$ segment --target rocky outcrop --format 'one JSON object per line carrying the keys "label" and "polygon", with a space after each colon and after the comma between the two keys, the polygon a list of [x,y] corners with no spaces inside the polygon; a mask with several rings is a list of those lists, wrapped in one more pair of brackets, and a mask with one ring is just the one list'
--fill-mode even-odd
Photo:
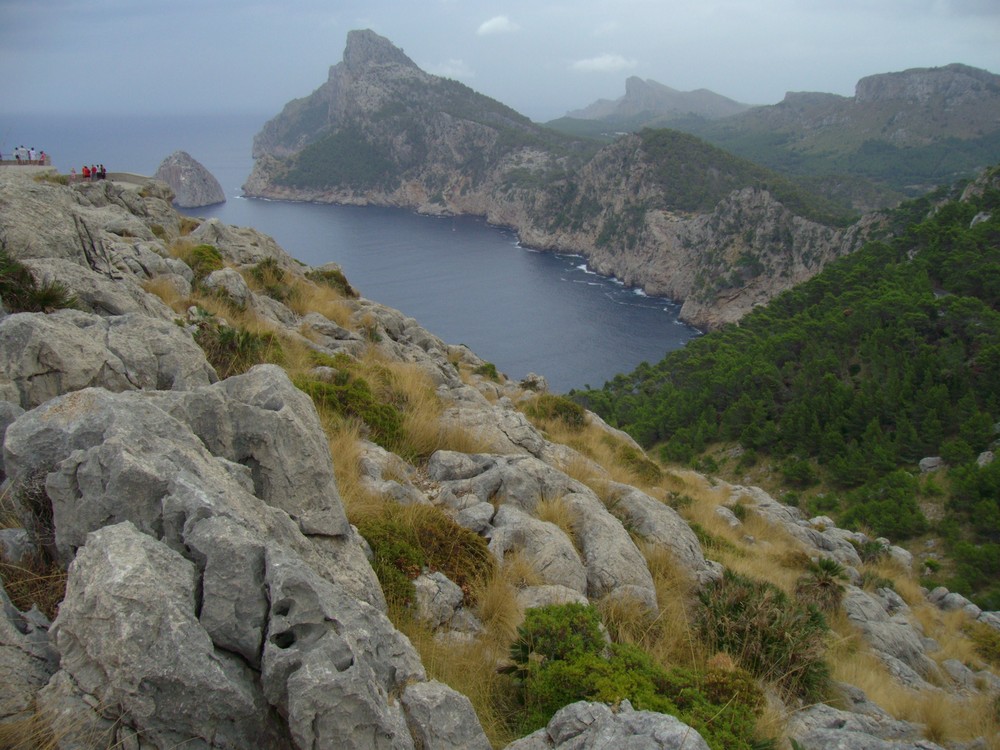
{"label": "rocky outcrop", "polygon": [[203,165],[184,151],[177,151],[163,160],[152,177],[167,184],[174,192],[173,204],[182,208],[197,208],[225,202],[226,198],[225,193],[218,181]]}

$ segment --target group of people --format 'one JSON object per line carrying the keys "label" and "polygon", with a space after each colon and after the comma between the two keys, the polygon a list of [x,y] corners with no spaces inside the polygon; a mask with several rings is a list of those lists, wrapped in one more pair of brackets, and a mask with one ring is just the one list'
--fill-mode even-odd
{"label": "group of people", "polygon": [[[22,145],[14,148],[13,153],[14,160],[19,165],[43,165],[47,163],[47,154],[43,151],[38,151],[33,147],[26,147]],[[2,155],[0,155],[0,161],[2,161]]]}
{"label": "group of people", "polygon": [[[103,164],[89,166],[84,165],[80,174],[83,180],[101,180],[106,179],[107,172]],[[77,176],[76,168],[71,168],[70,177],[70,181],[75,181]]]}

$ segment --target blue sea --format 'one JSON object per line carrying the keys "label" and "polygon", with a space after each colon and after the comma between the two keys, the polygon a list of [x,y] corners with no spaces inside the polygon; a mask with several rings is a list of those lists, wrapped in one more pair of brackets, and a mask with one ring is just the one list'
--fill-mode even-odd
{"label": "blue sea", "polygon": [[116,117],[104,115],[41,116],[0,116],[0,152],[7,154],[18,144],[46,151],[61,172],[100,162],[109,170],[153,174],[162,160],[178,149],[186,151],[217,177],[227,194],[227,203],[187,212],[204,218],[215,217],[230,224],[253,227],[274,237],[288,253],[311,266],[336,261],[363,296],[398,309],[447,342],[465,344],[510,377],[521,378],[531,371],[546,377],[555,393],[601,385],[618,373],[630,371],[643,361],[653,363],[700,333],[677,320],[679,306],[668,300],[649,296],[592,272],[580,256],[541,253],[521,246],[515,233],[473,217],[428,218],[406,210],[267,201],[241,198],[241,187],[252,169],[252,138],[272,114],[249,113],[219,116]]}

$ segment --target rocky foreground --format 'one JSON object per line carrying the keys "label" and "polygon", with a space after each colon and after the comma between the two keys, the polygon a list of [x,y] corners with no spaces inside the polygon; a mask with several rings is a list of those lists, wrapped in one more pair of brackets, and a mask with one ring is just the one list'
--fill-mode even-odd
{"label": "rocky foreground", "polygon": [[[69,568],[64,599],[53,623],[36,609],[21,611],[3,594],[0,626],[0,738],[28,725],[52,727],[51,748],[489,748],[490,744],[468,698],[430,676],[413,645],[391,622],[366,542],[348,520],[327,436],[314,404],[281,367],[265,364],[221,379],[192,335],[210,314],[184,303],[200,288],[328,363],[373,356],[414,367],[428,379],[441,403],[440,430],[467,435],[475,450],[437,449],[424,461],[407,461],[361,436],[357,477],[368,493],[403,504],[438,506],[462,526],[486,538],[497,561],[518,552],[538,575],[516,592],[522,609],[558,602],[628,600],[654,613],[664,607],[637,541],[666,551],[697,588],[722,576],[687,521],[661,498],[619,481],[574,448],[551,441],[517,407],[536,396],[544,381],[517,384],[473,374],[490,368],[465,347],[448,345],[399,312],[362,298],[345,297],[341,323],[315,311],[298,311],[247,283],[248,270],[264,263],[299,279],[306,270],[265,235],[213,221],[192,222],[171,209],[171,191],[154,180],[138,189],[108,182],[67,186],[0,169],[0,245],[41,283],[59,282],[76,296],[76,309],[6,314],[0,320],[0,399],[5,497],[19,515],[2,534],[4,557],[11,562],[45,554]],[[860,638],[901,689],[960,702],[1000,694],[1000,679],[979,664],[946,658],[913,612],[925,602],[906,601],[890,588],[861,588],[859,548],[876,541],[835,527],[826,519],[804,520],[759,489],[717,484],[718,515],[738,530],[737,504],[794,539],[808,557],[836,559],[852,576],[842,608]],[[707,748],[699,734],[670,715],[634,710],[625,700],[618,705],[575,703],[558,712],[546,728],[513,743],[509,748]],[[784,705],[786,734],[804,748],[937,748],[924,725],[892,717],[857,688],[844,684],[839,705]],[[420,615],[445,638],[474,643],[484,626],[453,580],[428,569],[416,579]],[[1000,617],[945,591],[931,592],[935,607],[1000,630]],[[170,252],[183,245],[213,245],[226,265],[202,276]],[[542,498],[557,498],[572,510],[573,534],[539,517]],[[588,423],[616,444],[638,451],[638,446],[588,413]],[[908,552],[879,540],[900,569],[913,566]],[[577,478],[580,466],[602,478],[602,495]],[[997,738],[986,736],[950,747],[993,747]],[[313,377],[335,377],[335,366],[316,366]]]}

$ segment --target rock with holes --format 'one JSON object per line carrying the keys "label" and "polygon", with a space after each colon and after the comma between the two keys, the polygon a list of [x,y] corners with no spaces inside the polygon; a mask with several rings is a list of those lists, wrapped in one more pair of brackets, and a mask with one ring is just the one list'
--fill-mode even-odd
{"label": "rock with holes", "polygon": [[61,656],[61,667],[104,716],[113,720],[123,717],[154,746],[287,748],[288,738],[275,710],[269,706],[250,666],[237,657],[216,647],[198,620],[199,573],[195,565],[164,544],[126,522],[103,528],[91,534],[70,567],[66,596],[52,630]]}
{"label": "rock with holes", "polygon": [[349,595],[343,588],[317,577],[301,560],[279,549],[269,548],[265,560],[265,580],[271,604],[263,653],[261,677],[267,699],[287,718],[289,730],[297,747],[360,750],[371,747],[414,748],[401,706],[389,697],[400,693],[409,682],[425,680],[424,668],[408,640],[396,630],[381,612]]}
{"label": "rock with holes", "polygon": [[74,310],[61,310],[49,314],[24,312],[0,319],[0,381],[15,392],[21,408],[30,409],[60,395],[94,385],[114,391],[138,389],[187,389],[209,384],[216,380],[215,372],[189,334],[173,323],[137,314],[127,314],[110,319]]}
{"label": "rock with holes", "polygon": [[577,702],[560,709],[552,718],[546,727],[508,745],[505,750],[618,750],[622,748],[634,748],[638,750],[708,750],[709,746],[697,731],[669,714],[634,710],[626,699],[615,709],[601,703]]}

